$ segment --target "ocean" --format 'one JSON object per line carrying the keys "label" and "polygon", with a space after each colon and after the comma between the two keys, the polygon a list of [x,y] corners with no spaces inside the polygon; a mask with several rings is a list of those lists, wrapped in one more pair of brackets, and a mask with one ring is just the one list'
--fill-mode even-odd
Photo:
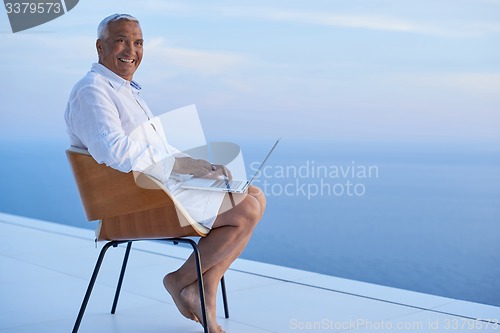
{"label": "ocean", "polygon": [[[500,149],[494,146],[446,144],[359,143],[289,140],[284,138],[254,183],[266,192],[268,200],[267,211],[241,257],[345,278],[464,300],[500,306],[500,241]],[[56,142],[32,142],[18,143],[0,142],[1,171],[0,186],[0,211],[85,228],[95,228],[95,223],[86,222],[75,184],[64,153],[68,141]],[[240,142],[248,172],[255,170],[273,140]]]}

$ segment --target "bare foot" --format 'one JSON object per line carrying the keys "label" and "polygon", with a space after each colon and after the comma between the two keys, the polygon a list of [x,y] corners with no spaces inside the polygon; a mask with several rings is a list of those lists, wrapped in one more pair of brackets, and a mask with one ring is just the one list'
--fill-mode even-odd
{"label": "bare foot", "polygon": [[163,279],[163,284],[165,288],[171,296],[180,313],[187,318],[195,321],[199,322],[198,318],[191,309],[191,304],[186,303],[181,295],[181,290],[179,290],[177,286],[173,277],[173,273],[168,273]]}
{"label": "bare foot", "polygon": [[[196,282],[184,288],[181,292],[180,295],[183,300],[189,307],[196,317],[200,319],[199,321],[203,326],[202,318],[203,318],[201,309],[200,298],[198,289],[197,282]],[[215,297],[210,297],[210,295],[206,295],[207,304],[206,305],[206,315],[208,322],[208,327],[210,332],[215,333],[226,333],[222,328],[217,322],[215,314]]]}

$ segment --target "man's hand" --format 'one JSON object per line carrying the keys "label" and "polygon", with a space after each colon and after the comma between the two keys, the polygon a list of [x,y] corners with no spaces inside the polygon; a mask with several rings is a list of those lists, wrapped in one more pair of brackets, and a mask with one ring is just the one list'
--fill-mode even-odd
{"label": "man's hand", "polygon": [[181,158],[176,158],[174,166],[173,171],[180,174],[187,174],[192,175],[195,177],[221,179],[227,178],[227,179],[231,180],[232,176],[229,170],[225,166],[221,165],[216,165],[212,164],[205,160],[199,159],[194,159],[190,157],[179,157]]}

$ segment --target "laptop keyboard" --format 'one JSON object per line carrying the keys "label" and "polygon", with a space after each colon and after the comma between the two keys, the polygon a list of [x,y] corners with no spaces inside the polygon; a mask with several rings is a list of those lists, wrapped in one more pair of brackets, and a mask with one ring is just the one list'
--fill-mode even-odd
{"label": "laptop keyboard", "polygon": [[242,181],[235,181],[217,180],[210,186],[213,188],[228,188],[228,187],[232,189],[236,188],[241,185]]}

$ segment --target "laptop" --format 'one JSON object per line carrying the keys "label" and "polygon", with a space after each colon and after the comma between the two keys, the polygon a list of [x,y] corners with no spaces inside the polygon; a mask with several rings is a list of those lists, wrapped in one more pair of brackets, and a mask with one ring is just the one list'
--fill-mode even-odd
{"label": "laptop", "polygon": [[223,192],[238,193],[242,193],[246,192],[246,191],[260,171],[279,142],[280,140],[279,138],[273,145],[259,167],[250,179],[251,180],[220,179],[196,178],[192,178],[184,182],[181,186],[182,188],[189,189],[205,190]]}

